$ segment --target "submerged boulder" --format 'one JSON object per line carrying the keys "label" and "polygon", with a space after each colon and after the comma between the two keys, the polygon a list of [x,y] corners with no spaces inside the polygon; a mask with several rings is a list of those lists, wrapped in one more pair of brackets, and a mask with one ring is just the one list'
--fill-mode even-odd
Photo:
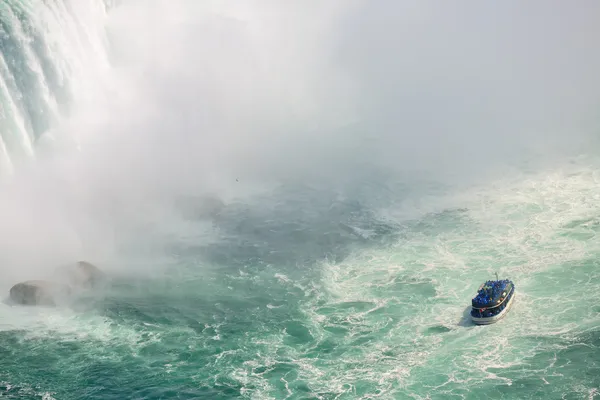
{"label": "submerged boulder", "polygon": [[32,280],[18,283],[10,289],[10,298],[14,303],[24,305],[43,305],[54,306],[71,294],[70,286],[49,281],[37,280]]}

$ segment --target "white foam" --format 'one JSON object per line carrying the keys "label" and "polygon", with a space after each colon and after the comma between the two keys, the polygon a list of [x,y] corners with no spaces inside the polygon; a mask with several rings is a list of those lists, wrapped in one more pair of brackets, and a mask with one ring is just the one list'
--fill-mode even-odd
{"label": "white foam", "polygon": [[158,340],[157,334],[150,332],[145,332],[132,326],[119,324],[106,317],[90,312],[83,313],[64,307],[49,307],[15,306],[0,303],[0,331],[24,331],[22,340],[40,339],[52,337],[61,341],[83,341],[95,348],[101,343],[117,342],[121,345],[127,345],[134,349],[154,340]]}
{"label": "white foam", "polygon": [[[283,348],[295,355],[294,362],[299,369],[298,378],[306,380],[313,391],[341,394],[353,392],[356,382],[371,382],[382,397],[391,396],[405,389],[414,394],[449,393],[464,385],[474,386],[489,382],[511,385],[513,380],[504,376],[502,370],[532,368],[527,360],[540,352],[558,350],[557,343],[544,338],[572,339],[600,321],[597,312],[577,305],[582,294],[586,293],[594,304],[600,303],[600,287],[596,268],[584,266],[600,252],[600,242],[594,240],[596,224],[582,223],[570,228],[565,226],[577,220],[589,221],[600,216],[600,196],[599,173],[586,163],[568,163],[555,169],[524,177],[500,180],[448,198],[447,203],[457,202],[469,209],[457,217],[455,226],[441,224],[438,231],[421,232],[413,230],[393,248],[362,250],[340,264],[323,263],[321,280],[303,306],[309,330],[317,342],[331,337],[345,353],[332,357],[306,358],[301,349],[286,348],[282,337],[273,338],[269,345],[274,353]],[[464,313],[482,280],[493,278],[494,271],[515,281],[517,293],[514,307],[503,321],[488,327],[463,326]],[[554,372],[552,363],[541,370],[532,370],[530,374],[550,374]],[[589,237],[582,239],[570,235],[579,231],[590,232]],[[250,375],[244,379],[256,383],[262,377]],[[334,335],[327,330],[336,326],[342,330]],[[426,384],[439,375],[441,383]],[[432,224],[444,216],[432,216]],[[267,394],[271,388],[263,387],[261,393]],[[284,284],[299,285],[283,279]],[[430,327],[439,329],[428,333]]]}

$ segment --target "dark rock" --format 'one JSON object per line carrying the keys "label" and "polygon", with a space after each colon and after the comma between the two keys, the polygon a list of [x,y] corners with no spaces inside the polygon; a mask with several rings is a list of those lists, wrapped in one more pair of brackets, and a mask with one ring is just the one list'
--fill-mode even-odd
{"label": "dark rock", "polygon": [[94,265],[85,261],[80,261],[69,265],[60,267],[56,270],[52,281],[42,280],[32,280],[18,283],[10,289],[10,299],[12,303],[23,305],[39,305],[56,306],[64,302],[71,301],[79,295],[90,289],[98,287],[106,281],[106,274]]}
{"label": "dark rock", "polygon": [[43,305],[54,306],[62,300],[69,296],[71,292],[70,286],[48,281],[36,280],[32,280],[18,283],[10,289],[10,298],[14,303],[24,305]]}

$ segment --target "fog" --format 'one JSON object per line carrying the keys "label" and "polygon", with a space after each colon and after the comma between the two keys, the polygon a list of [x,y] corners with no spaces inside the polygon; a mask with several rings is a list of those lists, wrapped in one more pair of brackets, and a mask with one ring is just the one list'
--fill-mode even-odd
{"label": "fog", "polygon": [[159,222],[169,217],[152,214],[146,204],[184,194],[215,193],[225,198],[247,195],[257,188],[287,182],[351,182],[367,170],[385,171],[389,180],[416,173],[440,180],[452,174],[454,182],[480,179],[499,166],[518,162],[537,153],[547,165],[581,149],[596,134],[600,99],[599,2],[581,0],[576,7],[560,1],[459,2],[358,0],[302,1],[247,1],[242,4],[188,0],[128,0],[111,11],[105,22],[110,45],[105,56],[113,67],[99,72],[86,86],[85,101],[69,119],[53,129],[53,150],[38,149],[38,161],[28,169],[16,172],[1,201],[3,223],[0,230],[4,268],[19,278],[62,260],[105,256],[116,248],[115,232],[156,217]]}
{"label": "fog", "polygon": [[[130,1],[114,11],[109,22],[117,74],[129,88],[131,103],[110,113],[110,135],[102,135],[107,150],[118,147],[128,170],[152,187],[158,184],[189,187],[191,181],[231,182],[235,178],[252,181],[306,179],[324,175],[335,181],[368,166],[397,171],[423,170],[435,176],[450,172],[484,171],[510,159],[531,156],[523,151],[558,156],[596,133],[598,125],[600,46],[596,40],[600,6],[590,0],[575,8],[558,1],[546,2],[488,4],[463,1],[456,3],[410,1],[244,2],[245,6],[181,1]],[[100,137],[93,129],[90,136]]]}
{"label": "fog", "polygon": [[408,164],[425,168],[433,162],[440,167],[460,170],[484,168],[521,153],[525,149],[553,154],[596,133],[598,126],[600,44],[597,40],[600,5],[589,0],[573,7],[558,1],[510,2],[494,3],[461,1],[451,3],[373,1],[365,4],[339,29],[344,32],[340,53],[344,63],[361,85],[360,113],[388,150],[387,158],[402,169]]}

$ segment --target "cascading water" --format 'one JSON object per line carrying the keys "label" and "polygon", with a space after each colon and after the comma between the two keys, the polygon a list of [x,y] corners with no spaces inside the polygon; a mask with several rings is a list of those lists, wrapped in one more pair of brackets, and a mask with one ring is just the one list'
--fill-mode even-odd
{"label": "cascading water", "polygon": [[7,0],[0,7],[0,74],[1,138],[2,174],[11,173],[14,163],[34,157],[36,141],[53,128],[60,124],[61,119],[68,116],[75,101],[85,99],[86,87],[84,82],[89,81],[91,70],[96,71],[106,64],[107,42],[99,27],[103,30],[101,18],[114,3],[95,0],[78,2],[74,1],[55,1],[31,0],[25,1]]}
{"label": "cascading water", "polygon": [[[598,25],[595,2],[577,8],[555,4],[528,10],[529,5],[469,4],[457,12],[456,5],[368,1],[286,2],[254,0],[243,3],[184,0],[5,0],[0,7],[0,169],[9,179],[0,181],[0,296],[19,280],[48,278],[56,266],[79,259],[93,261],[111,277],[111,285],[60,307],[20,307],[0,302],[0,397],[54,399],[302,399],[595,398],[599,389],[600,302],[598,256],[600,158],[594,128],[600,60],[590,34]],[[505,319],[491,326],[475,327],[469,321],[470,302],[480,284],[495,274],[512,280],[520,292]]]}

